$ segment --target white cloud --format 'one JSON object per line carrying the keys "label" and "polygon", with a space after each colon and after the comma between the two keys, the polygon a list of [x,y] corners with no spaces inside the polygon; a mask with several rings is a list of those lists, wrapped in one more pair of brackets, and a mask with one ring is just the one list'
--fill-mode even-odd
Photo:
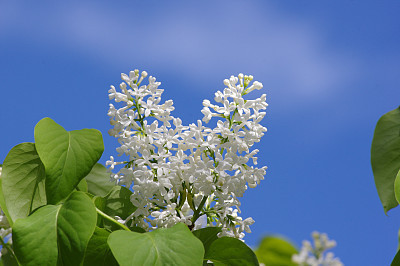
{"label": "white cloud", "polygon": [[[129,61],[144,62],[149,61],[152,65],[165,66],[178,69],[183,74],[199,78],[199,73],[220,74],[221,69],[227,68],[231,71],[243,69],[271,79],[273,85],[280,89],[275,94],[283,93],[310,99],[325,97],[336,90],[356,73],[357,62],[325,47],[318,30],[306,22],[293,19],[265,4],[259,5],[253,4],[231,3],[227,5],[221,2],[213,5],[212,9],[187,5],[170,7],[166,10],[148,7],[142,10],[120,5],[109,6],[98,4],[94,6],[86,3],[55,5],[46,8],[39,14],[40,6],[33,11],[29,8],[22,8],[16,4],[8,7],[7,23],[0,28],[4,32],[20,31],[26,38],[40,42],[66,46],[70,49],[77,49],[108,64],[117,66]],[[12,12],[18,12],[12,17]]]}

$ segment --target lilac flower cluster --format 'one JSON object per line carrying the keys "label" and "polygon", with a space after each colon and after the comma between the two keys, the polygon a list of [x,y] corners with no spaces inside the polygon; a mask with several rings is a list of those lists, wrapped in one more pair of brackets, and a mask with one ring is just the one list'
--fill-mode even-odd
{"label": "lilac flower cluster", "polygon": [[[130,201],[137,208],[129,217],[121,222],[135,224],[147,230],[163,227],[169,227],[180,222],[187,224],[191,229],[206,226],[218,226],[223,228],[220,236],[226,235],[242,239],[245,232],[250,232],[249,226],[255,222],[252,218],[242,219],[238,214],[240,210],[240,202],[238,198],[242,196],[248,187],[254,188],[263,180],[267,167],[256,168],[258,149],[252,149],[253,145],[261,139],[267,129],[260,124],[266,113],[262,111],[268,106],[265,93],[260,98],[245,100],[244,96],[254,90],[260,90],[263,86],[260,82],[252,81],[254,77],[241,74],[224,80],[225,90],[215,92],[215,105],[208,100],[203,101],[203,121],[184,126],[181,119],[173,117],[171,113],[174,109],[172,100],[161,103],[162,90],[154,77],[150,76],[146,85],[141,84],[148,74],[144,71],[133,70],[128,75],[121,74],[122,82],[117,90],[113,85],[109,91],[109,99],[119,103],[117,107],[110,103],[108,114],[112,127],[108,134],[117,138],[120,145],[117,149],[118,155],[128,157],[126,161],[116,161],[112,155],[106,165],[117,173],[112,173],[112,177],[116,182],[134,190]],[[214,117],[218,119],[215,129],[204,126]]]}

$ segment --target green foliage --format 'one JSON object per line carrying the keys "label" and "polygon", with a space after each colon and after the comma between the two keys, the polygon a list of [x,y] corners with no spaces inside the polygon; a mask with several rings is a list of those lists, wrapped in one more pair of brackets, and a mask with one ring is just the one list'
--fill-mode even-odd
{"label": "green foliage", "polygon": [[13,232],[12,236],[14,249],[19,261],[23,265],[54,265],[58,264],[67,265],[79,265],[83,259],[86,247],[95,229],[96,221],[96,211],[90,198],[84,192],[73,192],[62,205],[46,205],[39,209],[30,216],[16,221],[13,227]]}
{"label": "green foliage", "polygon": [[372,143],[371,152],[371,164],[375,180],[375,184],[381,201],[385,212],[397,206],[398,203],[395,197],[394,184],[397,174],[400,168],[400,108],[396,108],[382,116],[379,120],[376,126]]}
{"label": "green foliage", "polygon": [[76,187],[76,189],[77,191],[88,192],[88,185],[85,179],[82,179],[78,184]]}
{"label": "green foliage", "polygon": [[12,220],[8,212],[5,201],[4,195],[2,191],[2,178],[0,178],[0,206],[7,219],[9,222],[10,226],[12,226]]}
{"label": "green foliage", "polygon": [[236,238],[226,237],[222,237],[212,242],[208,250],[203,259],[212,261],[216,266],[234,266],[259,265],[257,258],[253,251],[244,243]]}
{"label": "green foliage", "polygon": [[395,256],[391,264],[391,266],[400,266],[400,251],[398,251]]}
{"label": "green foliage", "polygon": [[[121,219],[125,219],[136,210],[135,206],[131,203],[130,198],[132,192],[128,189],[124,187],[120,186],[114,186],[111,190],[105,197],[101,198],[96,197],[95,201],[97,208],[106,213],[110,216],[113,217],[119,216]],[[100,223],[101,226],[112,231],[122,229],[112,221],[106,219],[102,219],[103,223]]]}
{"label": "green foliage", "polygon": [[218,238],[218,233],[221,232],[221,228],[219,227],[208,227],[204,228],[193,231],[193,234],[202,241],[205,251],[206,254],[213,241],[217,240]]}
{"label": "green foliage", "polygon": [[[399,107],[383,115],[379,120],[376,126],[372,143],[371,152],[371,164],[375,180],[375,184],[381,201],[384,208],[385,213],[396,206],[400,203],[400,107]],[[395,266],[400,265],[400,252],[397,253],[391,265]]]}
{"label": "green foliage", "polygon": [[399,201],[400,203],[400,169],[396,176],[394,185],[395,197],[398,203]]}
{"label": "green foliage", "polygon": [[109,192],[114,186],[114,185],[110,180],[110,174],[104,166],[98,163],[96,163],[89,174],[85,177],[86,183],[87,181],[87,186],[88,192],[94,195],[103,197],[107,195]]}
{"label": "green foliage", "polygon": [[102,228],[96,227],[94,232],[88,244],[87,249],[85,256],[83,266],[90,266],[94,265],[99,266],[109,266],[118,265],[118,264],[111,252],[111,251],[107,243],[107,240],[110,234],[108,230]]}
{"label": "green foliage", "polygon": [[91,170],[96,163],[101,157],[104,147],[101,133],[97,130],[91,129],[74,130],[69,132],[49,118],[43,118],[35,127],[34,133],[37,151],[45,167],[46,175],[46,193],[48,203],[53,204],[57,203],[69,195],[78,184]]}
{"label": "green foliage", "polygon": [[204,249],[201,241],[192,234],[186,225],[182,224],[178,224],[168,229],[158,229],[152,232],[141,234],[141,233],[122,231],[116,231],[111,234],[108,240],[109,245],[115,257],[120,265],[180,265],[184,266],[189,265],[202,265],[203,261]]}
{"label": "green foliage", "polygon": [[45,173],[44,167],[36,151],[34,143],[22,143],[12,148],[5,159],[2,174],[2,190],[9,215],[12,222],[19,218],[23,218],[26,217],[35,209],[46,204],[45,183],[44,185]]}
{"label": "green foliage", "polygon": [[2,250],[2,254],[0,262],[1,263],[0,266],[4,265],[5,266],[18,266],[18,263],[14,256],[15,255],[12,255],[10,251],[6,250],[8,251],[4,252],[4,254]]}
{"label": "green foliage", "polygon": [[12,227],[12,245],[5,245],[11,252],[2,251],[3,255],[0,260],[0,265],[10,266],[21,265],[181,265],[204,265],[209,259],[216,265],[258,265],[256,257],[252,250],[238,239],[216,236],[222,230],[217,227],[203,228],[192,233],[186,225],[178,224],[171,228],[163,228],[148,232],[134,223],[127,227],[116,220],[117,216],[124,220],[137,209],[131,202],[132,192],[127,188],[114,185],[110,180],[110,176],[105,167],[97,163],[104,149],[102,138],[99,131],[91,129],[74,130],[69,132],[49,118],[44,118],[36,125],[34,134],[36,143],[23,143],[16,146],[9,152],[2,167],[2,177],[0,181],[0,205]]}
{"label": "green foliage", "polygon": [[266,265],[273,266],[288,265],[286,266],[294,265],[298,265],[292,262],[292,255],[298,253],[297,249],[289,242],[279,237],[268,236],[264,237],[255,252],[255,253],[260,263],[264,263]]}

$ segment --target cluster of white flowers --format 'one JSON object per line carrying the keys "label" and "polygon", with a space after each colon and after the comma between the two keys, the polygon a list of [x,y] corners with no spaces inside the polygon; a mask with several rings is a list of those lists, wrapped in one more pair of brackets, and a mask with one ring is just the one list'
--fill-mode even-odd
{"label": "cluster of white flowers", "polygon": [[318,232],[313,232],[312,236],[314,243],[314,248],[309,241],[305,240],[303,241],[301,250],[300,250],[299,254],[293,254],[292,261],[302,266],[343,266],[343,264],[339,258],[335,258],[333,252],[327,252],[325,255],[325,251],[332,248],[336,246],[336,241],[332,240],[329,240],[327,234],[323,233],[321,234]]}
{"label": "cluster of white flowers", "polygon": [[[172,99],[160,104],[163,90],[158,88],[160,84],[154,77],[150,76],[147,85],[140,85],[147,76],[147,72],[135,70],[127,74],[121,74],[122,81],[119,93],[113,85],[109,91],[109,99],[121,104],[119,110],[111,103],[108,113],[112,127],[108,134],[117,138],[120,145],[117,149],[119,156],[125,155],[130,159],[118,162],[111,156],[106,165],[112,170],[119,171],[111,176],[120,184],[133,189],[131,202],[138,209],[122,222],[130,222],[148,230],[153,230],[160,227],[169,227],[181,221],[193,229],[203,226],[198,220],[207,221],[207,226],[222,226],[221,236],[226,235],[243,239],[244,231],[250,232],[249,226],[255,222],[252,218],[243,219],[238,215],[240,203],[238,197],[242,197],[247,187],[254,188],[264,179],[267,167],[257,168],[253,166],[257,164],[257,149],[251,150],[254,143],[259,141],[267,129],[260,124],[266,113],[261,111],[268,106],[265,93],[259,98],[247,101],[242,97],[255,89],[259,90],[263,87],[261,83],[256,81],[251,84],[253,77],[241,74],[224,80],[225,90],[215,92],[215,105],[208,100],[203,101],[203,122],[198,120],[196,124],[183,125],[181,120],[170,115],[174,109]],[[213,116],[219,118],[215,128],[206,127],[202,122],[208,123]]]}

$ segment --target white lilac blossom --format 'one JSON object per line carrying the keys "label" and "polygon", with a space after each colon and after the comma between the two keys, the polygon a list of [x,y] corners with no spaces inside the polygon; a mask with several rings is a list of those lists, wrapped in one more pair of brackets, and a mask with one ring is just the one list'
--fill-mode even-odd
{"label": "white lilac blossom", "polygon": [[[251,233],[249,226],[255,222],[252,218],[243,219],[238,215],[240,203],[239,199],[247,189],[256,187],[264,177],[267,167],[256,168],[258,149],[252,149],[253,145],[263,136],[267,129],[260,124],[266,113],[262,111],[268,106],[265,93],[259,98],[246,100],[242,97],[254,90],[262,89],[262,84],[256,81],[251,84],[253,77],[241,75],[224,80],[225,90],[215,92],[215,105],[204,99],[202,112],[204,116],[202,121],[185,126],[179,118],[174,117],[170,114],[174,109],[172,100],[161,103],[162,90],[154,77],[149,76],[147,85],[141,84],[148,73],[135,70],[127,74],[121,74],[122,81],[119,92],[113,85],[109,91],[109,99],[118,103],[118,107],[110,104],[108,114],[112,127],[108,134],[117,138],[120,145],[117,149],[119,156],[124,155],[128,159],[124,161],[116,161],[112,155],[106,164],[110,170],[119,171],[110,175],[118,184],[131,188],[133,192],[131,202],[137,208],[124,222],[144,227],[147,231],[162,227],[169,227],[180,222],[187,224],[192,229],[206,225],[223,227],[220,236],[226,235],[242,239],[245,232]],[[214,117],[218,118],[215,128],[210,128],[204,125]]]}
{"label": "white lilac blossom", "polygon": [[300,250],[299,254],[294,254],[292,257],[292,261],[302,266],[342,266],[343,264],[339,258],[335,258],[333,252],[327,252],[325,255],[325,251],[332,248],[336,246],[336,241],[332,240],[329,240],[327,234],[323,233],[321,234],[318,232],[313,232],[312,236],[314,243],[314,248],[309,241],[305,240],[303,241],[301,250]]}

